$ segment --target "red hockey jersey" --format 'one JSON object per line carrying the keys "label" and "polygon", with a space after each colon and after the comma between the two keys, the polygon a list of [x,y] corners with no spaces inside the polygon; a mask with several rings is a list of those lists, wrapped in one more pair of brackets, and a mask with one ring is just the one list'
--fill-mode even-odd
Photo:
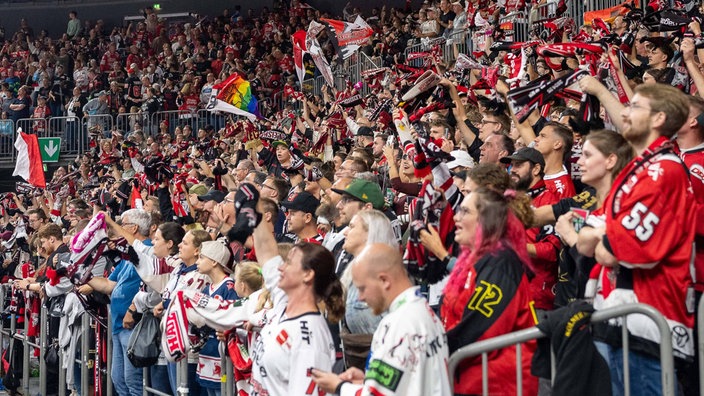
{"label": "red hockey jersey", "polygon": [[[676,156],[668,139],[660,137],[641,155],[631,161],[617,177],[604,205],[606,213],[606,237],[613,253],[620,265],[616,288],[605,300],[606,307],[632,302],[650,304],[665,316],[672,330],[673,347],[677,356],[694,356],[692,329],[694,323],[693,306],[687,306],[692,284],[690,270],[695,232],[695,212],[692,208],[694,199],[687,172],[681,159]],[[657,345],[661,337],[654,323],[642,315],[632,315],[627,321],[629,333]]]}

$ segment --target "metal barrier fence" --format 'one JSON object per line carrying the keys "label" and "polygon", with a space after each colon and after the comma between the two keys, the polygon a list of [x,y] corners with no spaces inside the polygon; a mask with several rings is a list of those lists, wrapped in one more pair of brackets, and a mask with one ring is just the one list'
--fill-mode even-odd
{"label": "metal barrier fence", "polygon": [[[39,395],[47,395],[47,365],[45,361],[48,327],[48,309],[41,303],[39,340],[35,343],[31,337],[27,337],[30,320],[30,310],[27,306],[23,316],[15,312],[10,313],[9,328],[4,325],[0,326],[0,357],[4,351],[15,346],[9,340],[22,343],[22,376],[20,387],[23,395],[30,395],[31,357],[34,348],[39,349]],[[96,345],[91,345],[88,335],[94,330],[94,326],[101,326],[88,313],[84,312],[81,317],[81,336],[80,345],[81,349],[80,358],[72,360],[80,367],[80,396],[88,396],[93,394],[91,384],[91,369],[94,369],[98,351],[94,349]],[[221,395],[226,396],[234,396],[236,392],[232,362],[224,351],[221,351],[221,367],[225,368],[225,379],[221,385]],[[185,396],[189,394],[188,373],[188,359],[184,359],[177,364],[177,374],[176,381],[178,385],[177,396]],[[105,396],[112,396],[111,370],[112,338],[109,330],[105,341],[107,346],[107,365],[104,369],[105,377]],[[66,370],[74,370],[74,365],[69,365],[67,369],[62,369],[65,357],[63,351],[59,348],[59,387],[58,392],[59,396],[65,396],[67,387]],[[143,369],[143,395],[172,396],[172,393],[165,393],[151,387],[150,371],[148,367]],[[0,289],[0,312],[7,313],[8,307],[5,303],[12,292],[12,284],[1,284]],[[17,328],[18,318],[24,316],[24,326],[21,330]],[[109,310],[107,316],[107,327],[111,329]],[[14,355],[10,361],[10,367],[14,362]],[[4,347],[7,340],[8,348]]]}
{"label": "metal barrier fence", "polygon": [[454,32],[449,36],[446,44],[443,49],[443,59],[445,64],[449,66],[453,62],[456,60],[459,54],[471,54],[473,51],[473,42],[471,38],[471,34],[469,30],[462,30],[460,31]]}
{"label": "metal barrier fence", "polygon": [[574,19],[575,23],[578,27],[584,23],[584,19],[585,7],[587,7],[587,2],[585,1],[571,0],[567,2],[568,11],[567,9],[567,14]]}
{"label": "metal barrier fence", "polygon": [[[651,306],[646,304],[626,304],[618,307],[595,311],[592,315],[590,323],[596,323],[619,317],[623,318],[622,329],[622,336],[623,348],[626,352],[623,359],[624,374],[624,394],[630,395],[630,380],[628,356],[629,347],[628,332],[626,323],[628,314],[643,314],[652,319],[658,327],[661,335],[660,349],[661,377],[664,396],[675,396],[674,362],[672,344],[672,337],[662,337],[663,334],[670,334],[670,329],[668,323],[661,313]],[[483,395],[488,395],[488,352],[516,345],[516,376],[517,384],[522,384],[522,361],[520,344],[547,336],[535,326],[527,329],[484,340],[462,347],[450,356],[449,365],[449,373],[452,380],[455,376],[455,372],[462,361],[468,358],[480,355],[482,356],[482,379]],[[555,375],[555,367],[554,356],[551,352],[552,358],[551,363],[552,379]],[[704,347],[701,337],[699,343],[700,352]],[[518,395],[522,394],[522,388],[518,386]]]}
{"label": "metal barrier fence", "polygon": [[126,133],[135,129],[135,124],[138,123],[143,124],[142,113],[120,113],[115,118],[115,126],[117,130],[122,131]]}

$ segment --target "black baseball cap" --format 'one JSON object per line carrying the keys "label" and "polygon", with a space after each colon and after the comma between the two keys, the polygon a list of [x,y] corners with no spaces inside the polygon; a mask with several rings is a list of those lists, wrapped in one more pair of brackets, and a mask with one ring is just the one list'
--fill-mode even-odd
{"label": "black baseball cap", "polygon": [[540,164],[542,169],[545,169],[545,162],[542,154],[537,150],[533,148],[529,147],[525,147],[520,149],[511,155],[501,158],[500,162],[505,164],[509,164],[513,161],[529,161],[534,164]]}
{"label": "black baseball cap", "polygon": [[370,127],[364,126],[360,126],[357,131],[356,136],[363,136],[372,137],[374,136],[374,132]]}
{"label": "black baseball cap", "polygon": [[317,209],[321,202],[311,194],[306,191],[295,194],[290,194],[286,201],[282,202],[280,205],[290,210],[294,210],[301,211],[307,213],[315,214]]}
{"label": "black baseball cap", "polygon": [[227,194],[223,192],[218,190],[211,190],[204,195],[200,195],[197,197],[199,201],[216,201],[217,203],[221,203],[224,199],[226,195]]}

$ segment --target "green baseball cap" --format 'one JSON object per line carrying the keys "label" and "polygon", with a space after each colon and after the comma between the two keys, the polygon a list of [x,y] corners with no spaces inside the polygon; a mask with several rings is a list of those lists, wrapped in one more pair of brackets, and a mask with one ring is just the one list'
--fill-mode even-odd
{"label": "green baseball cap", "polygon": [[271,145],[274,149],[275,148],[280,145],[282,145],[288,148],[289,147],[289,143],[283,140],[276,140],[271,143]]}
{"label": "green baseball cap", "polygon": [[189,188],[189,194],[204,195],[208,192],[208,188],[204,185],[200,184],[196,184]]}
{"label": "green baseball cap", "polygon": [[375,183],[361,179],[355,179],[344,189],[332,189],[332,191],[342,195],[349,195],[360,201],[367,203],[371,203],[374,209],[381,210],[383,209],[385,201],[379,185]]}

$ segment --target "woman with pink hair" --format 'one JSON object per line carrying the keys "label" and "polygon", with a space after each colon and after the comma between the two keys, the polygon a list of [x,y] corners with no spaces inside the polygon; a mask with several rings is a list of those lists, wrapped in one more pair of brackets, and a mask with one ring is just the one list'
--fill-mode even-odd
{"label": "woman with pink hair", "polygon": [[[530,263],[527,253],[524,224],[532,223],[532,212],[529,197],[507,189],[503,194],[481,186],[467,195],[455,214],[456,229],[455,240],[463,249],[445,287],[440,315],[446,330],[450,354],[464,346],[474,342],[534,326],[535,322],[530,303],[530,293],[527,275]],[[489,373],[489,393],[493,395],[517,395],[516,372],[516,347],[509,347],[490,353],[488,357]],[[455,395],[482,394],[481,358],[475,357],[462,362],[454,379]],[[538,379],[530,374],[530,363],[535,347],[535,342],[522,344],[522,360],[523,382],[520,386],[526,395],[537,395]]]}

